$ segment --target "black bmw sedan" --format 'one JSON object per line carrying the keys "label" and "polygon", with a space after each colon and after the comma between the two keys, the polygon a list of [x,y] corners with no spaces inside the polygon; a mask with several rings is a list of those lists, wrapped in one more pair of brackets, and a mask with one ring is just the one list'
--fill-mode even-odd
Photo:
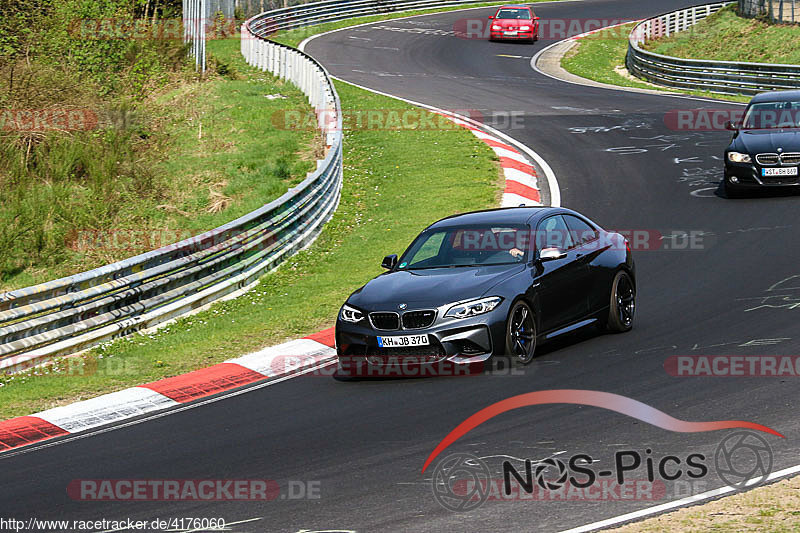
{"label": "black bmw sedan", "polygon": [[389,255],[383,259],[384,272],[353,293],[340,310],[334,335],[340,360],[362,358],[377,366],[394,357],[412,357],[419,365],[446,361],[454,365],[484,362],[495,356],[510,356],[516,365],[530,363],[539,344],[593,323],[619,333],[632,328],[636,289],[634,264],[628,242],[620,234],[607,232],[582,215],[564,208],[518,207],[474,212],[445,218],[424,229],[401,256]]}
{"label": "black bmw sedan", "polygon": [[728,123],[728,128],[734,131],[733,139],[725,152],[724,188],[727,195],[731,197],[738,195],[748,188],[777,187],[795,187],[800,185],[798,170],[800,163],[800,90],[761,93],[754,97],[748,105],[741,123]]}

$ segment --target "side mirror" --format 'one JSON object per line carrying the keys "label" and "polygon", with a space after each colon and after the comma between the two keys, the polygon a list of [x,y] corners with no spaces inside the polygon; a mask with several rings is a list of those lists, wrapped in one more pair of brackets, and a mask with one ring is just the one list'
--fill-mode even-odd
{"label": "side mirror", "polygon": [[731,121],[727,121],[724,126],[726,130],[733,131],[737,131],[739,128],[739,124]]}
{"label": "side mirror", "polygon": [[534,15],[533,20],[536,21],[540,20],[540,17],[536,16],[535,17]]}
{"label": "side mirror", "polygon": [[398,260],[398,256],[396,254],[392,254],[385,257],[381,264],[382,267],[389,270],[393,269],[397,264]]}
{"label": "side mirror", "polygon": [[493,20],[494,18],[495,17],[491,15],[489,16],[488,17],[489,20]]}
{"label": "side mirror", "polygon": [[566,252],[560,249],[555,247],[545,248],[540,251],[539,258],[540,261],[543,262],[551,261],[565,258],[567,256]]}

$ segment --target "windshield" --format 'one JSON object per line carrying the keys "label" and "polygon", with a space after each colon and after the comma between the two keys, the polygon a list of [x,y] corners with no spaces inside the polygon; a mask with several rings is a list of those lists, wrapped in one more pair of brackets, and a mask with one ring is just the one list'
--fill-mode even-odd
{"label": "windshield", "polygon": [[525,261],[530,247],[530,229],[524,225],[501,225],[497,226],[466,226],[429,230],[421,233],[399,260],[398,269],[403,270],[413,269],[497,265],[521,263]]}
{"label": "windshield", "polygon": [[526,20],[530,20],[531,18],[530,12],[528,10],[520,9],[500,9],[495,18],[498,19],[509,19]]}
{"label": "windshield", "polygon": [[789,101],[781,102],[764,102],[751,105],[747,111],[743,123],[743,129],[764,129],[787,128],[795,128],[800,127],[800,101],[795,102]]}

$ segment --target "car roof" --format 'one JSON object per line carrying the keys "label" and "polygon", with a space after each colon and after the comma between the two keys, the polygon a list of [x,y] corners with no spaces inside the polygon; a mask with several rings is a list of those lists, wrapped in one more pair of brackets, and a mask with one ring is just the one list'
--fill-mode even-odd
{"label": "car roof", "polygon": [[788,90],[784,91],[773,91],[760,93],[751,99],[751,103],[771,102],[800,101],[800,90]]}
{"label": "car roof", "polygon": [[566,213],[573,214],[570,210],[561,208],[534,206],[527,206],[523,207],[500,208],[477,211],[454,215],[438,221],[431,225],[428,229],[438,229],[466,225],[507,224],[532,224],[547,215],[558,213]]}
{"label": "car roof", "polygon": [[522,5],[503,5],[498,8],[498,11],[504,9],[531,9],[530,6]]}

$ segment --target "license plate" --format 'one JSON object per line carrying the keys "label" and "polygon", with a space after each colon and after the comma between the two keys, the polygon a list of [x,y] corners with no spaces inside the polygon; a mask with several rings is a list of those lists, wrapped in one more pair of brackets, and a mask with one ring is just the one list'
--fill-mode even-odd
{"label": "license plate", "polygon": [[785,167],[783,168],[766,168],[762,169],[762,176],[766,177],[769,176],[798,176],[798,167]]}
{"label": "license plate", "polygon": [[505,35],[514,36],[516,36],[518,32],[516,31],[504,31]]}
{"label": "license plate", "polygon": [[378,345],[381,348],[405,347],[412,346],[426,346],[430,344],[429,340],[427,335],[407,335],[405,336],[401,336],[377,337]]}

